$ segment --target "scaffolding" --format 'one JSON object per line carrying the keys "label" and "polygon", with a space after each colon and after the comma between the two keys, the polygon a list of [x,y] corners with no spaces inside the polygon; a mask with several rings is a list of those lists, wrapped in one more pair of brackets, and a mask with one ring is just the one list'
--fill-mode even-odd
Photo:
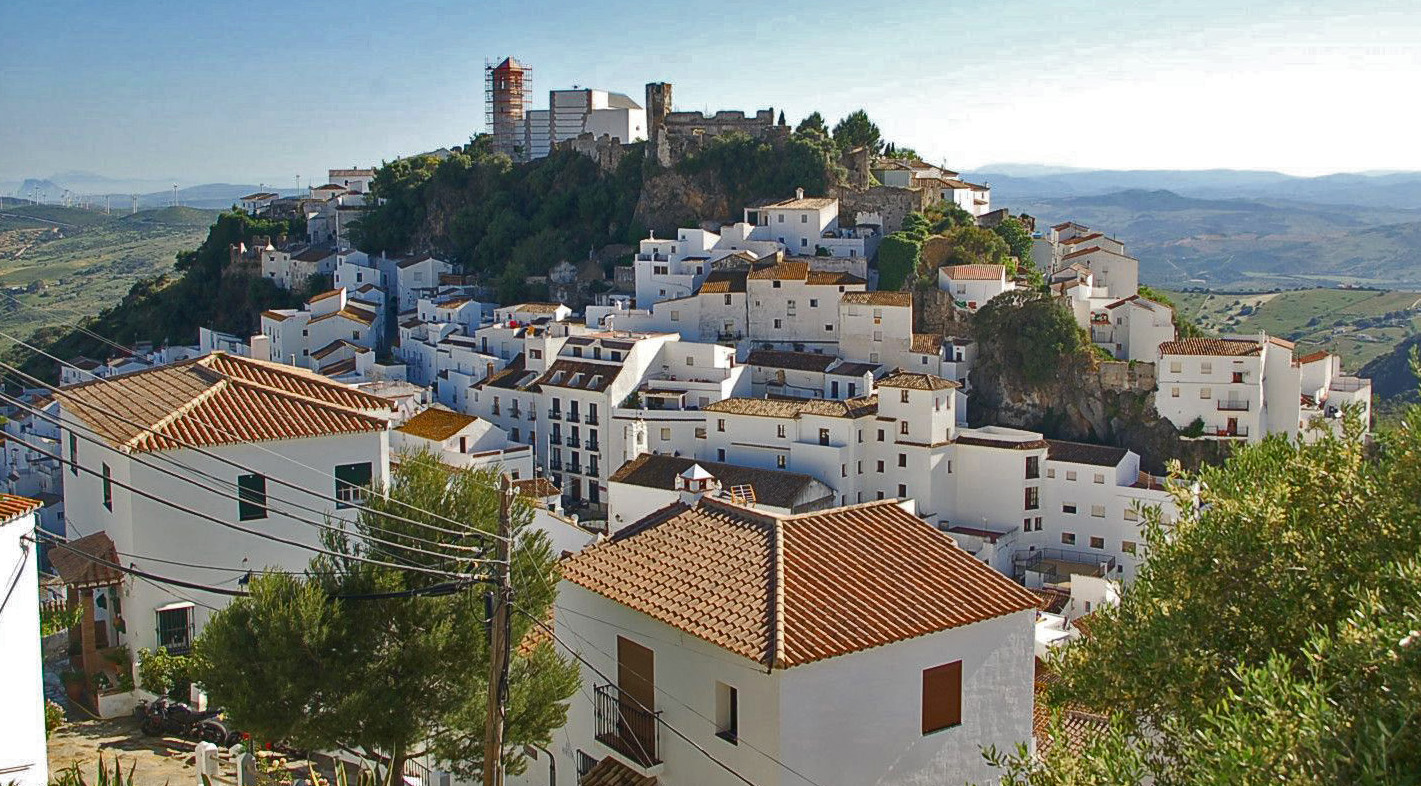
{"label": "scaffolding", "polygon": [[509,56],[497,62],[485,61],[486,127],[493,137],[493,150],[509,155],[516,161],[522,160],[524,149],[524,122],[531,82],[531,69]]}

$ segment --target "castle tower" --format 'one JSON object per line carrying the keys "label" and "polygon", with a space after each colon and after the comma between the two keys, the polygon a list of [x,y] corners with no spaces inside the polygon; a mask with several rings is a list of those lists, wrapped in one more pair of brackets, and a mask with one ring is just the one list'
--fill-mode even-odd
{"label": "castle tower", "polygon": [[486,124],[493,136],[493,149],[497,152],[503,152],[516,160],[522,160],[524,131],[523,127],[528,93],[531,81],[531,70],[510,56],[496,65],[486,64],[485,69],[486,101]]}
{"label": "castle tower", "polygon": [[669,142],[666,138],[665,117],[673,111],[672,96],[672,85],[668,83],[647,83],[645,95],[645,108],[647,120],[647,155],[662,167],[670,167],[671,161]]}

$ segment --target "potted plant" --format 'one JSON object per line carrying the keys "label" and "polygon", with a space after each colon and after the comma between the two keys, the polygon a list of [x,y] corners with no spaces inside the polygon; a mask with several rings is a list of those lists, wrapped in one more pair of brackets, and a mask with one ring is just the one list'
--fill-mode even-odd
{"label": "potted plant", "polygon": [[75,703],[81,703],[86,693],[87,680],[84,674],[76,670],[70,669],[62,672],[61,677],[68,698]]}

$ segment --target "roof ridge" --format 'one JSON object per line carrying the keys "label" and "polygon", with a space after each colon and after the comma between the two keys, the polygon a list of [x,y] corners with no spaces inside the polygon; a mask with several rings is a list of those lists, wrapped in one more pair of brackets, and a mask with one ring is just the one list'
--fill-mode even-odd
{"label": "roof ridge", "polygon": [[771,559],[770,574],[771,584],[768,608],[770,615],[770,642],[767,668],[772,670],[776,667],[785,668],[785,649],[784,608],[785,602],[784,519],[776,519],[771,526]]}
{"label": "roof ridge", "polygon": [[147,440],[159,439],[181,445],[181,441],[169,437],[163,430],[181,417],[185,416],[195,408],[229,386],[228,378],[204,365],[198,364],[197,368],[218,376],[208,387],[152,424],[142,428],[139,432],[119,446],[120,450],[126,452],[135,450],[139,444]]}
{"label": "roof ridge", "polygon": [[785,521],[794,521],[823,516],[827,514],[846,511],[866,509],[875,507],[898,506],[900,502],[896,499],[875,500],[819,510],[776,517]]}
{"label": "roof ridge", "polygon": [[273,394],[279,397],[319,407],[384,423],[389,423],[384,419],[370,414],[363,410],[323,400],[273,386],[265,385],[238,377],[224,377],[230,384],[261,392]]}

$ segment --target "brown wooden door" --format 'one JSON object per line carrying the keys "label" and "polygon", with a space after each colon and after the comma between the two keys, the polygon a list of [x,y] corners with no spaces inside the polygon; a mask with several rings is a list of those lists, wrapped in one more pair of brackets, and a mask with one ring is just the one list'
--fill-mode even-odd
{"label": "brown wooden door", "polygon": [[654,712],[656,707],[654,680],[654,654],[652,650],[619,635],[617,642],[620,724],[623,728],[623,739],[638,753],[643,752],[653,758],[657,756]]}
{"label": "brown wooden door", "polygon": [[1227,419],[1227,428],[1228,434],[1232,435],[1237,434],[1238,426],[1238,419],[1232,417]]}

